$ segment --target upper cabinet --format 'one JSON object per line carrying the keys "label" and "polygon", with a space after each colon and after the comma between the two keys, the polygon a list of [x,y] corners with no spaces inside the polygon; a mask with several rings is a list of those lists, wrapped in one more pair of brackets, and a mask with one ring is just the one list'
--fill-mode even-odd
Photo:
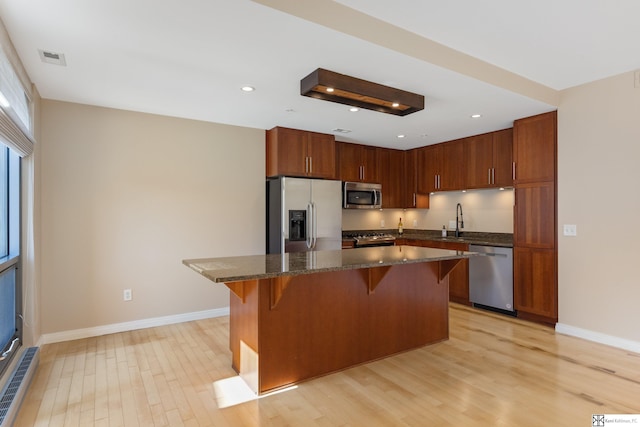
{"label": "upper cabinet", "polygon": [[338,168],[339,172],[338,176],[340,180],[352,182],[362,182],[375,183],[379,182],[376,170],[376,147],[341,142],[337,142],[336,147]]}
{"label": "upper cabinet", "polygon": [[266,132],[266,173],[268,177],[281,175],[332,179],[336,178],[335,152],[336,152],[334,135],[323,134],[280,127],[276,127]]}
{"label": "upper cabinet", "polygon": [[402,208],[406,207],[404,198],[405,194],[405,172],[404,163],[405,159],[403,151],[399,150],[383,148],[376,148],[376,166],[378,178],[378,182],[382,185],[382,208]]}
{"label": "upper cabinet", "polygon": [[464,148],[464,153],[466,168],[466,188],[481,188],[504,187],[513,185],[512,172],[512,161],[513,131],[511,128],[503,130],[474,136],[465,139]]}
{"label": "upper cabinet", "polygon": [[556,144],[557,112],[552,112],[514,121],[513,137],[514,181],[521,184],[531,182],[551,181],[555,180],[556,170]]}
{"label": "upper cabinet", "polygon": [[440,185],[439,190],[444,191],[461,190],[466,188],[466,177],[464,172],[466,167],[466,160],[464,156],[464,148],[466,143],[466,139],[459,139],[442,144],[442,154],[440,168]]}
{"label": "upper cabinet", "polygon": [[464,169],[465,165],[464,152],[464,146],[465,140],[461,139],[445,143],[428,146],[417,149],[417,193],[422,194],[428,194],[435,191],[443,191],[460,190],[465,188],[465,180]]}
{"label": "upper cabinet", "polygon": [[427,146],[416,149],[416,157],[417,183],[416,187],[419,194],[427,194],[439,190],[440,186],[440,177],[441,171],[440,167],[442,155],[442,144],[436,144],[438,145]]}

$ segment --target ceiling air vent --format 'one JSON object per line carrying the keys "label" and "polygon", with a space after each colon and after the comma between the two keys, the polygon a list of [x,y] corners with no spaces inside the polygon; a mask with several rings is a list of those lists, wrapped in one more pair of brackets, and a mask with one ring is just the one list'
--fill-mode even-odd
{"label": "ceiling air vent", "polygon": [[42,62],[62,66],[66,66],[65,55],[61,53],[57,53],[40,49],[38,49],[39,55]]}
{"label": "ceiling air vent", "polygon": [[339,128],[336,128],[331,131],[338,133],[342,133],[344,134],[352,132],[351,130]]}

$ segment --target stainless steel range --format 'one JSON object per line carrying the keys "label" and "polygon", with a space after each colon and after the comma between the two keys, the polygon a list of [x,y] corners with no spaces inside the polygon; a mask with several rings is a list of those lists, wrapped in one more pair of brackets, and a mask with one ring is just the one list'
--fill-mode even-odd
{"label": "stainless steel range", "polygon": [[360,247],[383,246],[393,246],[395,243],[395,237],[391,234],[380,232],[355,232],[351,233],[346,233],[343,237],[354,239],[356,248]]}

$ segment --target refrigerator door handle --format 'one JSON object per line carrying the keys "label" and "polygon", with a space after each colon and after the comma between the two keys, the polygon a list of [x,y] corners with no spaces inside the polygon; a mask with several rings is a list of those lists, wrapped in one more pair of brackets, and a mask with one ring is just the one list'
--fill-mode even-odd
{"label": "refrigerator door handle", "polygon": [[307,210],[306,208],[307,214],[307,227],[306,233],[307,231],[306,244],[307,248],[310,249],[313,247],[313,207],[310,201],[307,205]]}
{"label": "refrigerator door handle", "polygon": [[312,214],[313,218],[312,222],[313,232],[313,241],[312,248],[314,249],[316,248],[317,240],[317,208],[316,204],[312,202],[311,204],[312,208]]}

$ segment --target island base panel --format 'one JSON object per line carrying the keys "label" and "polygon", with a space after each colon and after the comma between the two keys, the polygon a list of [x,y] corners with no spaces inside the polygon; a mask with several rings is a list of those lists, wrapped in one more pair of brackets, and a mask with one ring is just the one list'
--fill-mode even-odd
{"label": "island base panel", "polygon": [[286,287],[274,305],[274,289],[282,289],[282,283],[274,279],[243,282],[244,298],[231,293],[230,340],[234,370],[241,372],[241,342],[255,351],[259,358],[257,387],[260,394],[352,366],[447,339],[448,335],[448,277],[441,278],[442,266],[437,262],[396,265],[378,273],[376,268],[322,273],[288,277]]}

